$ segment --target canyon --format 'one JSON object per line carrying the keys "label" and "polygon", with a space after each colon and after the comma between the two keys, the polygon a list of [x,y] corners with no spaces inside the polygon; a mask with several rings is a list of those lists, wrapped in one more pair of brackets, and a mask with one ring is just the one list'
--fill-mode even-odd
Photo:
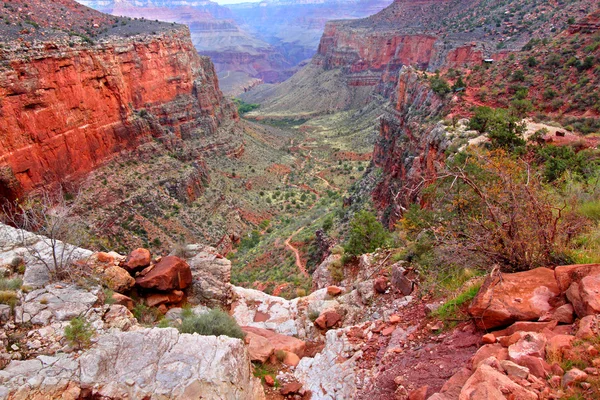
{"label": "canyon", "polygon": [[[2,52],[1,108],[2,122],[0,145],[2,170],[1,192],[9,198],[15,198],[43,185],[55,184],[79,178],[121,152],[131,150],[153,139],[166,142],[199,137],[215,137],[220,126],[226,121],[236,121],[237,114],[231,103],[225,100],[219,89],[213,65],[208,58],[202,58],[195,52],[186,27],[157,24],[157,28],[146,26],[146,31],[129,37],[106,35],[93,44],[80,37],[63,34],[48,39],[38,35],[25,42],[4,42]],[[92,14],[89,20],[94,21],[101,13]],[[52,31],[48,35],[54,34],[53,27],[40,25]],[[77,12],[75,3],[67,3]]]}
{"label": "canyon", "polygon": [[229,95],[237,95],[260,83],[277,83],[285,80],[297,71],[299,65],[314,55],[327,20],[364,17],[380,10],[388,5],[389,1],[374,0],[364,1],[289,2],[271,1],[224,6],[209,1],[177,3],[160,1],[135,2],[82,0],[82,4],[113,15],[181,23],[189,27],[194,45],[201,54],[211,57],[218,73],[223,91]]}
{"label": "canyon", "polygon": [[[85,4],[125,17],[106,15],[69,0],[37,1],[12,0],[0,12],[0,190],[7,224],[0,224],[0,398],[81,398],[400,399],[461,400],[599,397],[599,348],[598,169],[598,100],[594,95],[600,58],[599,12],[594,1],[542,2],[527,0],[492,4],[482,0],[397,0],[380,11],[378,1],[274,1],[223,7],[209,1],[91,2]],[[220,77],[235,79],[236,103],[223,96]],[[328,21],[335,8],[350,18],[369,10],[369,18]],[[48,219],[24,227],[20,222],[38,210]],[[310,61],[309,44],[322,29],[318,48]],[[41,230],[58,219],[68,231]],[[49,192],[59,196],[53,204],[43,203]],[[521,264],[504,260],[522,255]],[[154,21],[157,12],[169,22]],[[215,46],[200,54],[199,46]]]}

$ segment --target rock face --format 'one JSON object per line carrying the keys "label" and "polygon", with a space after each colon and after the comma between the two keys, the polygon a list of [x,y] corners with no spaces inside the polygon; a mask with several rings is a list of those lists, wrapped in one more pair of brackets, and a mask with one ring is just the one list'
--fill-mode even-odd
{"label": "rock face", "polygon": [[516,321],[525,321],[537,319],[552,309],[561,293],[554,276],[554,271],[546,268],[538,268],[533,270],[511,274],[501,274],[500,276],[488,277],[479,292],[470,305],[469,311],[478,327],[486,329],[507,325]]}
{"label": "rock face", "polygon": [[373,161],[376,166],[382,168],[383,173],[372,194],[374,202],[383,215],[383,223],[390,225],[396,222],[405,207],[420,200],[419,187],[425,179],[434,177],[445,159],[444,152],[449,143],[443,126],[423,123],[425,118],[438,116],[442,108],[443,102],[427,85],[420,81],[415,70],[403,67],[398,76],[398,84],[393,94],[392,106],[388,107],[380,120],[379,133],[373,155]]}
{"label": "rock face", "polygon": [[259,379],[253,377],[248,353],[242,341],[225,337],[203,336],[183,334],[172,328],[162,329],[154,328],[101,336],[95,346],[77,358],[69,355],[43,356],[28,361],[14,361],[0,372],[0,380],[3,384],[0,394],[2,398],[13,396],[26,398],[59,397],[66,392],[75,393],[75,399],[86,389],[91,396],[109,399],[136,398],[157,398],[186,399],[197,398],[216,399],[231,398],[252,400],[265,398]]}
{"label": "rock face", "polygon": [[[355,365],[361,357],[363,352],[354,348],[347,337],[344,330],[327,331],[325,349],[313,358],[303,358],[298,365],[294,373],[297,379],[304,383],[304,387],[312,392],[313,399],[349,399],[354,398],[357,389],[356,384]],[[353,356],[345,357],[349,353]]]}
{"label": "rock face", "polygon": [[[41,27],[46,29],[46,36],[24,37],[24,42],[4,42],[0,62],[0,192],[12,199],[39,186],[80,177],[119,152],[132,149],[152,139],[181,138],[214,134],[220,123],[226,119],[237,118],[237,114],[221,94],[213,66],[209,59],[201,57],[194,50],[187,27],[162,24],[148,27],[136,34],[127,36],[112,25],[114,21],[105,22],[107,31],[94,44],[51,28],[53,22],[40,22]],[[63,3],[73,11],[64,18],[74,18],[82,10],[93,12],[71,0]],[[30,2],[29,11],[35,20],[38,13],[46,15],[47,11],[40,2]],[[96,12],[92,17],[102,21],[107,18]],[[11,28],[3,24],[2,30]]]}
{"label": "rock face", "polygon": [[50,274],[55,268],[52,252],[54,247],[56,254],[61,254],[59,262],[66,264],[72,261],[85,260],[91,257],[93,252],[83,249],[58,241],[53,244],[49,238],[11,227],[0,223],[0,264],[11,264],[16,258],[24,260],[27,267],[24,275],[23,284],[35,288],[45,285],[50,280]]}
{"label": "rock face", "polygon": [[233,294],[230,282],[231,270],[231,262],[219,255],[216,249],[209,246],[191,245],[193,248],[187,260],[190,266],[193,279],[189,292],[189,301],[194,304],[223,305],[227,305],[231,304]]}

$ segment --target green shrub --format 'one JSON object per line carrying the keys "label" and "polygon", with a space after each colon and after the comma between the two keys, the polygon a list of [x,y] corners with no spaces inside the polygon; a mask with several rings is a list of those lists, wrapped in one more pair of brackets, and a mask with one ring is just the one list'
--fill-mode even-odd
{"label": "green shrub", "polygon": [[245,335],[244,333],[235,320],[225,312],[217,309],[212,309],[207,313],[199,315],[188,315],[184,316],[181,324],[178,328],[181,333],[197,333],[201,335],[210,335],[219,336],[223,335],[235,338],[242,339]]}
{"label": "green shrub", "polygon": [[350,223],[350,232],[348,240],[344,246],[345,254],[356,256],[372,252],[378,248],[382,247],[388,239],[389,235],[381,223],[377,220],[375,215],[368,211],[364,210],[357,213]]}
{"label": "green shrub", "polygon": [[482,284],[478,283],[471,285],[459,294],[445,303],[432,314],[443,321],[444,321],[445,325],[449,325],[451,326],[462,320],[468,320],[468,316],[461,311],[462,307],[467,305],[477,294]]}
{"label": "green shrub", "polygon": [[85,317],[75,317],[70,321],[69,325],[65,327],[64,332],[65,337],[70,345],[78,349],[84,348],[89,346],[91,338],[94,334],[94,330],[90,323],[83,318]]}
{"label": "green shrub", "polygon": [[19,278],[9,279],[0,278],[0,291],[4,291],[6,290],[11,291],[15,291],[20,289],[22,285],[22,279]]}
{"label": "green shrub", "polygon": [[600,222],[600,200],[594,200],[592,201],[586,202],[580,205],[578,209],[578,212],[588,218],[596,222]]}

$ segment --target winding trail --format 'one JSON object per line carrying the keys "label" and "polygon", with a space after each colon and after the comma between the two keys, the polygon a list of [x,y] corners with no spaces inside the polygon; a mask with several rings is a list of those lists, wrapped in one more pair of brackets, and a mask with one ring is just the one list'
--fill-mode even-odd
{"label": "winding trail", "polygon": [[301,227],[286,239],[285,244],[287,248],[294,252],[295,256],[295,263],[298,268],[304,277],[309,278],[309,275],[305,267],[302,262],[298,249],[293,246],[290,242],[294,236],[301,232],[304,228],[305,227]]}

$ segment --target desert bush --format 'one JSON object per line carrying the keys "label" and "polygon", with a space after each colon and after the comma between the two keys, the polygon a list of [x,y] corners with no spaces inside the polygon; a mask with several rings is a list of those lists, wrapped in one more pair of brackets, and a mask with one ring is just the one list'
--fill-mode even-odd
{"label": "desert bush", "polygon": [[509,151],[513,151],[517,148],[522,146],[526,143],[522,137],[525,128],[525,124],[521,122],[518,116],[506,109],[495,109],[488,107],[477,107],[474,114],[469,123],[469,128],[477,131],[481,133],[487,133],[493,148],[501,148]]}
{"label": "desert bush", "polygon": [[3,290],[14,291],[19,290],[21,287],[23,282],[22,279],[18,278],[10,279],[0,278],[0,290],[5,291]]}
{"label": "desert bush", "polygon": [[72,319],[69,324],[64,329],[64,333],[65,337],[69,344],[75,348],[79,349],[84,348],[89,346],[91,338],[94,334],[95,331],[88,321],[85,320],[85,318],[80,316]]}
{"label": "desert bush", "polygon": [[235,338],[243,339],[245,334],[234,319],[224,311],[216,309],[212,309],[207,313],[199,315],[188,315],[184,316],[180,326],[177,327],[181,333],[197,333],[201,335],[210,335],[219,336],[223,335]]}
{"label": "desert bush", "polygon": [[436,224],[427,230],[433,239],[437,252],[450,254],[457,258],[470,254],[474,257],[479,257],[483,265],[492,266],[497,264],[507,271],[525,270],[541,266],[553,265],[568,261],[567,254],[570,243],[576,235],[584,230],[585,224],[582,218],[569,211],[566,202],[560,201],[544,188],[538,176],[531,171],[531,166],[521,160],[509,157],[504,150],[482,151],[458,154],[432,188],[432,209],[435,214]]}
{"label": "desert bush", "polygon": [[[85,224],[75,211],[80,204],[80,195],[65,195],[61,190],[55,193],[43,192],[36,197],[32,197],[24,200],[18,200],[13,203],[2,204],[2,209],[5,218],[9,224],[19,229],[20,237],[23,246],[32,258],[46,267],[51,276],[57,279],[72,278],[70,268],[76,259],[77,255],[77,248],[87,241],[88,235]],[[41,235],[40,240],[46,246],[40,246],[27,239],[27,232],[32,232]],[[46,254],[46,248],[50,249],[50,255]]]}
{"label": "desert bush", "polygon": [[368,211],[363,210],[356,213],[350,224],[350,231],[348,239],[343,247],[346,255],[356,256],[372,252],[385,244],[389,237],[388,233],[381,223],[377,219],[375,215]]}

